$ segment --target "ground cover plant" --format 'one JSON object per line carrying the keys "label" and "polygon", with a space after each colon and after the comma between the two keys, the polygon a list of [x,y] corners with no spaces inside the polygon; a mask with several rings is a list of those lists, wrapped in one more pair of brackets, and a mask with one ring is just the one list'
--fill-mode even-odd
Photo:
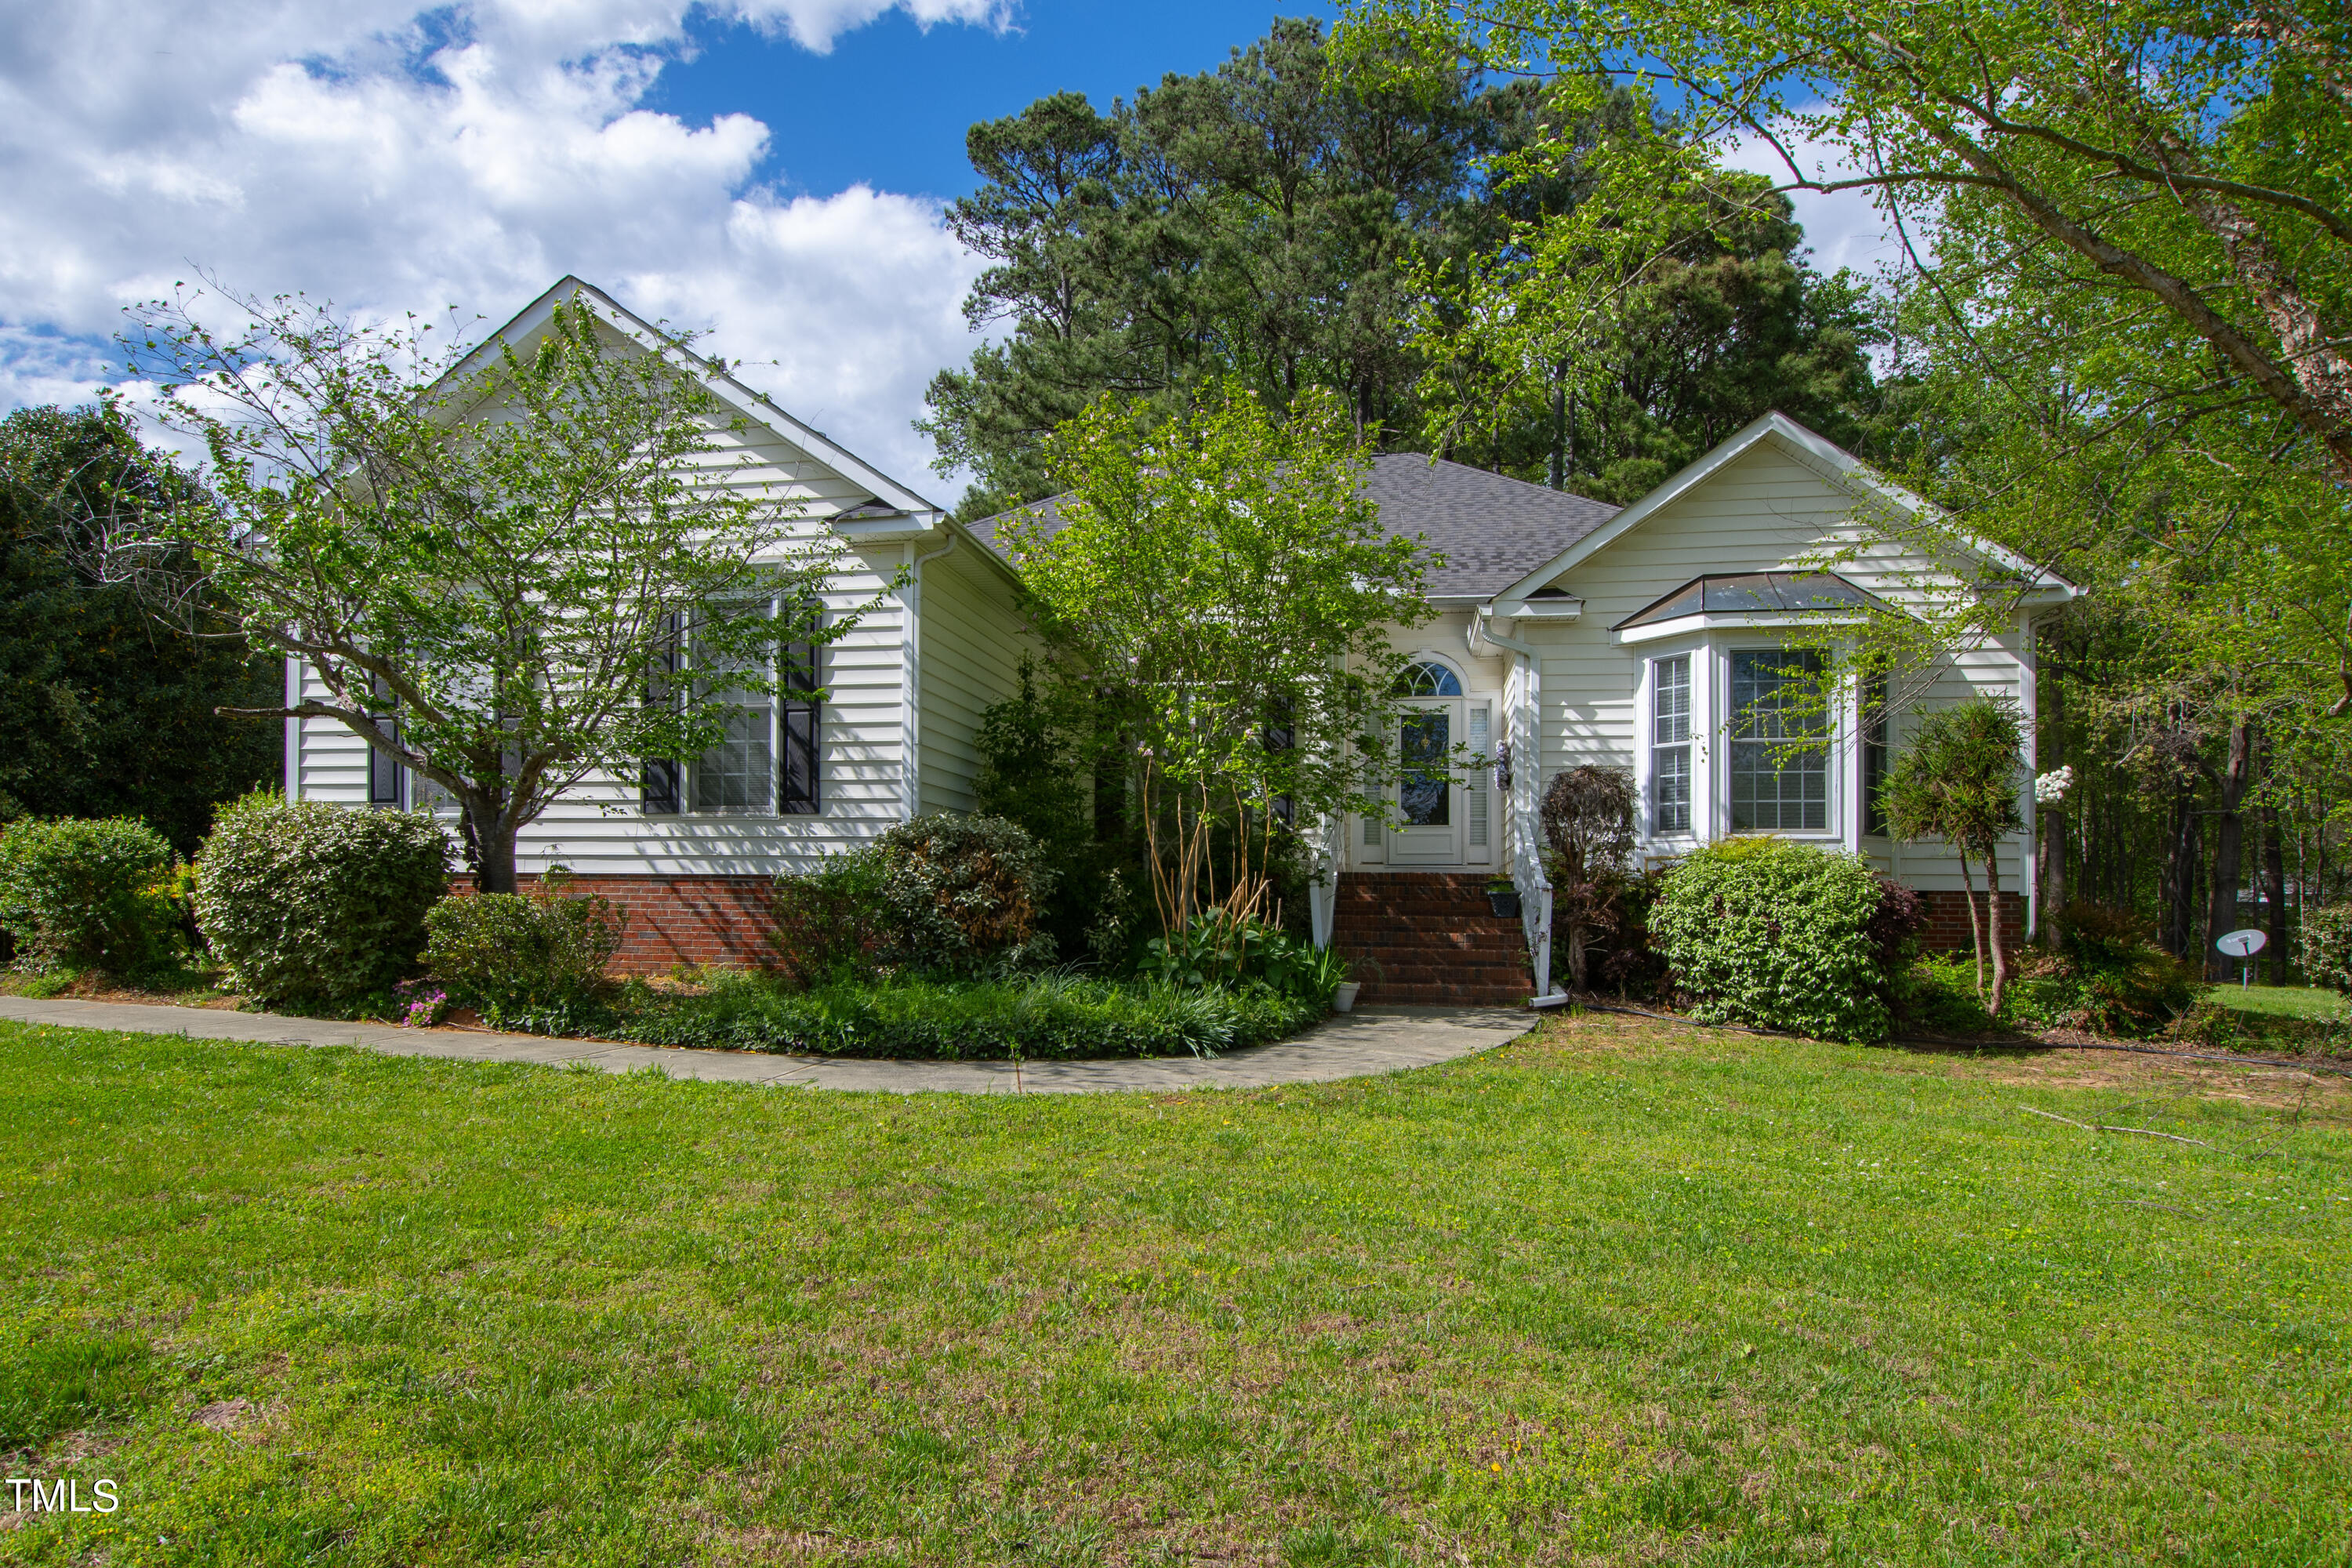
{"label": "ground cover plant", "polygon": [[2094,1055],[1931,1054],[1686,1030],[1590,1016],[1479,1059],[1394,1078],[1261,1091],[1012,1099],[836,1095],[0,1025],[0,1446],[14,1474],[120,1482],[118,1513],[7,1518],[0,1556],[25,1563],[2335,1563],[2346,1556],[2352,1310],[2352,1089],[2306,1075]]}
{"label": "ground cover plant", "polygon": [[1189,987],[1145,980],[1120,982],[1054,973],[975,981],[908,976],[881,980],[843,980],[798,990],[753,973],[720,973],[702,990],[678,995],[634,986],[618,1000],[608,1027],[617,1037],[659,1045],[881,1058],[942,1059],[1046,1059],[1214,1054],[1282,1039],[1328,1016],[1328,994],[1308,999],[1264,987]]}

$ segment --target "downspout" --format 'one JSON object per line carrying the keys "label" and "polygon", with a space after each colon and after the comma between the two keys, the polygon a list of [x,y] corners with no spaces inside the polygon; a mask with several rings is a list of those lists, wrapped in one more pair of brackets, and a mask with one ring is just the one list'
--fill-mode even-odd
{"label": "downspout", "polygon": [[[290,803],[301,798],[303,720],[289,715],[284,721],[284,797]],[[286,661],[286,705],[289,708],[299,706],[304,694],[304,666],[299,657],[289,655]]]}

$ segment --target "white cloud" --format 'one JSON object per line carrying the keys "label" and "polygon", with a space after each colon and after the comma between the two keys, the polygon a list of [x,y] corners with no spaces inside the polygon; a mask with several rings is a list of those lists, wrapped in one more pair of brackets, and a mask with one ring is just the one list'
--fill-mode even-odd
{"label": "white cloud", "polygon": [[[1802,226],[1816,265],[1825,272],[1847,267],[1866,275],[1904,262],[1900,241],[1886,216],[1874,205],[1869,191],[1854,190],[1826,194],[1804,191],[1789,192],[1797,221]],[[1782,142],[1801,174],[1823,183],[1853,177],[1857,169],[1843,157],[1843,150],[1797,137]],[[1791,179],[1790,163],[1771,145],[1759,139],[1727,139],[1723,147],[1724,162],[1730,166],[1761,174],[1781,184]]]}
{"label": "white cloud", "polygon": [[[11,403],[82,398],[107,377],[121,308],[204,269],[249,291],[302,289],[365,313],[457,306],[501,320],[567,271],[596,282],[641,312],[716,330],[709,342],[793,411],[918,489],[943,489],[924,470],[931,452],[908,427],[929,374],[970,353],[959,300],[980,265],[948,237],[932,203],[859,187],[831,197],[785,199],[756,181],[771,151],[790,169],[792,148],[740,113],[698,126],[641,107],[669,52],[685,47],[686,0],[480,0],[457,10],[419,10],[415,0],[58,0],[0,11],[0,400]],[[1007,0],[736,0],[717,14],[784,33],[813,50],[897,7],[921,22],[1007,26]]]}

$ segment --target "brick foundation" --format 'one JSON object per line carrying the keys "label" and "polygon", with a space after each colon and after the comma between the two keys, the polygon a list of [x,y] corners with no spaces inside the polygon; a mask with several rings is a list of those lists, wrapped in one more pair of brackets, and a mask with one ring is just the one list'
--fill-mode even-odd
{"label": "brick foundation", "polygon": [[[661,974],[679,964],[738,967],[766,965],[773,957],[765,937],[771,929],[770,877],[573,876],[565,889],[571,896],[601,895],[623,908],[629,916],[624,944],[611,968],[621,974]],[[539,884],[537,875],[519,876],[519,889],[528,893]],[[455,880],[452,890],[470,890],[470,878]]]}
{"label": "brick foundation", "polygon": [[[1923,952],[1973,952],[1974,944],[1967,895],[1961,891],[1919,891],[1930,924],[1918,939]],[[2001,894],[2002,946],[2013,953],[2026,945],[2025,911],[2021,894],[2005,889]],[[1979,918],[1986,916],[1985,894],[1980,888],[1976,894]]]}

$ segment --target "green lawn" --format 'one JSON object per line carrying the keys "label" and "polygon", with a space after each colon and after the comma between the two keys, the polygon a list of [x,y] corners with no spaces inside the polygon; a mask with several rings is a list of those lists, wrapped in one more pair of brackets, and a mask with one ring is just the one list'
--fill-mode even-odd
{"label": "green lawn", "polygon": [[[2271,1073],[2073,1055],[1962,1057],[1841,1047],[1582,1018],[1483,1059],[1390,1079],[1244,1093],[997,1100],[832,1095],[0,1026],[0,1446],[12,1474],[119,1481],[121,1511],[0,1528],[0,1559],[52,1563],[2343,1563],[2352,1548],[2352,1089]],[[2201,1142],[2081,1131],[2021,1109],[2154,1128]]]}
{"label": "green lawn", "polygon": [[2308,986],[2273,986],[2257,984],[2248,986],[2231,984],[2212,987],[2206,994],[2210,1000],[2225,1007],[2263,1016],[2305,1020],[2321,1020],[2337,1017],[2344,1013],[2344,998],[2332,990]]}

